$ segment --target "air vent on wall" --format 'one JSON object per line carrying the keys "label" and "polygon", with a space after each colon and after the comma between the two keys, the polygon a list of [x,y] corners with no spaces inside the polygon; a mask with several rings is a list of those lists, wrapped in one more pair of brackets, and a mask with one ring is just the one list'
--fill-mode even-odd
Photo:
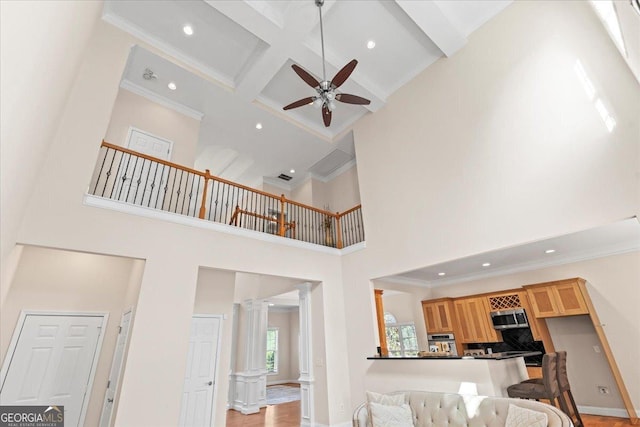
{"label": "air vent on wall", "polygon": [[291,176],[287,175],[282,173],[282,174],[279,175],[278,178],[283,180],[285,181],[289,181],[293,178]]}

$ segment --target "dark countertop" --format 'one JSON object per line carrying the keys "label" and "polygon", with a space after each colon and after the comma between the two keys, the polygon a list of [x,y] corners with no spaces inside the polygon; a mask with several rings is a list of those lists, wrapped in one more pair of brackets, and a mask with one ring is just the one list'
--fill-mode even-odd
{"label": "dark countertop", "polygon": [[471,356],[438,355],[419,357],[401,357],[377,356],[367,357],[367,360],[408,360],[423,359],[452,360],[471,359],[494,360],[502,360],[520,357],[536,356],[542,354],[540,351],[508,351],[482,355]]}

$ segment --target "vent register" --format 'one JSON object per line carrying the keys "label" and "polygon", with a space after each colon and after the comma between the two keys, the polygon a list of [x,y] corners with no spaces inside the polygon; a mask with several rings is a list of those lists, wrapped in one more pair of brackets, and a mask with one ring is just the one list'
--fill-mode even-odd
{"label": "vent register", "polygon": [[[331,176],[331,174],[335,172],[354,159],[354,155],[339,149],[335,149],[323,158],[310,167],[309,170],[313,175],[323,178],[327,178]],[[290,181],[293,177],[285,173],[281,173],[278,178],[285,181]]]}

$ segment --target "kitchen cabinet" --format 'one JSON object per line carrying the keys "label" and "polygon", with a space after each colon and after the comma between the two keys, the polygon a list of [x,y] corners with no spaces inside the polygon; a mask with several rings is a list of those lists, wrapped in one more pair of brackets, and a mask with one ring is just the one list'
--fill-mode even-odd
{"label": "kitchen cabinet", "polygon": [[584,279],[572,279],[533,285],[525,286],[534,312],[535,316],[539,318],[556,317],[588,314],[589,312],[585,299],[580,288],[580,282],[584,283]]}
{"label": "kitchen cabinet", "polygon": [[488,301],[486,297],[473,297],[469,298],[454,299],[454,307],[459,329],[459,334],[461,337],[461,343],[475,343],[496,342],[501,341],[501,338],[493,327],[490,320]]}
{"label": "kitchen cabinet", "polygon": [[452,315],[453,309],[453,303],[451,298],[444,298],[435,300],[422,301],[422,305],[426,328],[428,334],[441,333],[451,333],[454,331],[454,327]]}

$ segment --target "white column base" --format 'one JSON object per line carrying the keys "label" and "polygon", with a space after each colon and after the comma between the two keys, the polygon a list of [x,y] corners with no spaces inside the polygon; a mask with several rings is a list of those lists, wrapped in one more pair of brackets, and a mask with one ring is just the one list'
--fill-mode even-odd
{"label": "white column base", "polygon": [[314,426],[314,395],[313,378],[307,377],[300,377],[298,381],[300,385],[301,396],[300,407],[301,417],[300,426]]}
{"label": "white column base", "polygon": [[259,412],[260,408],[266,406],[266,373],[236,373],[234,380],[235,395],[232,407],[238,411],[245,415]]}

